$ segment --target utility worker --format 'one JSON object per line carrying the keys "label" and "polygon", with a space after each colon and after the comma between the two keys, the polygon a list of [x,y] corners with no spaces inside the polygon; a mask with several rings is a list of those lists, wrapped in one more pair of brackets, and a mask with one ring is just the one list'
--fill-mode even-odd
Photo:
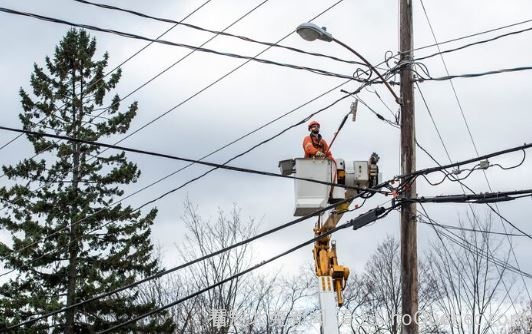
{"label": "utility worker", "polygon": [[320,130],[320,124],[316,121],[311,121],[308,126],[308,130],[310,131],[310,135],[304,138],[303,146],[305,154],[305,158],[317,158],[322,159],[327,158],[334,161],[328,145],[319,132]]}

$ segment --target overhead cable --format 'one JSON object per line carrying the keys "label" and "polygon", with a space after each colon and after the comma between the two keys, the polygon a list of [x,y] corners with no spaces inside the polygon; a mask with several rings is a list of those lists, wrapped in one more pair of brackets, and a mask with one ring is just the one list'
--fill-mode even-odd
{"label": "overhead cable", "polygon": [[430,58],[440,55],[449,53],[465,49],[474,46],[494,41],[502,38],[527,32],[532,30],[532,27],[527,28],[499,35],[491,38],[478,41],[463,45],[462,46],[441,51],[425,56],[414,59],[414,61],[419,61]]}
{"label": "overhead cable", "polygon": [[[143,51],[153,44],[154,42],[151,41],[135,52],[130,56],[117,65],[109,71],[108,71],[100,78],[94,82],[93,82],[85,89],[89,89],[96,84],[124,65],[138,55]],[[157,40],[164,36],[173,29],[180,23],[181,23],[188,18],[194,14],[213,0],[207,0],[201,4],[175,24],[173,26],[166,30],[155,38]],[[1,146],[0,145],[0,150],[1,150],[20,138],[24,134],[20,134],[15,137]],[[48,115],[39,122],[39,123],[48,117]]]}
{"label": "overhead cable", "polygon": [[[169,109],[133,131],[129,133],[124,137],[113,144],[118,144],[131,137],[162,118],[174,111],[188,102],[206,91],[231,75],[251,62],[251,58],[243,62],[202,88],[196,92]],[[314,20],[344,1],[345,0],[339,0],[334,3],[313,17],[310,21]],[[148,81],[149,82],[163,73],[188,56],[188,54],[168,67]],[[274,43],[277,44],[282,42],[294,33],[294,30],[289,32]],[[268,46],[253,56],[253,58],[258,57],[273,47]],[[143,85],[133,91],[129,95],[133,93],[145,85],[144,83]],[[225,28],[228,29],[231,25]],[[194,50],[189,53],[190,55]]]}
{"label": "overhead cable", "polygon": [[459,242],[444,234],[447,238],[463,248],[474,254],[479,255],[485,258],[489,261],[493,263],[497,266],[511,271],[522,276],[527,278],[532,279],[532,274],[523,271],[491,255],[480,249],[475,245],[457,235],[451,231],[448,231],[447,228],[443,227],[444,225],[438,223],[427,214],[424,209],[424,213],[418,210],[418,213],[433,223],[432,226],[435,227],[439,227],[447,231],[456,238],[457,238]]}
{"label": "overhead cable", "polygon": [[451,80],[457,78],[473,78],[485,76],[498,74],[515,72],[526,71],[532,70],[532,66],[523,66],[519,67],[509,68],[487,71],[478,73],[473,73],[454,75],[450,75],[439,77],[419,77],[413,80],[418,82],[431,81],[442,81]]}
{"label": "overhead cable", "polygon": [[[529,238],[532,239],[532,235],[528,234],[510,221],[501,214],[489,203],[485,203],[492,212],[493,212],[513,228]],[[416,140],[416,145],[422,149],[442,170],[448,168],[448,167],[441,165],[429,152],[422,148]],[[476,192],[464,183],[462,181],[458,181],[461,185],[471,192],[471,193],[476,194]],[[492,154],[494,155],[492,156],[508,153],[503,151],[510,151],[512,152],[518,149],[510,149],[508,150],[500,151]],[[526,148],[519,148],[524,150]],[[527,147],[527,144],[523,145]],[[481,158],[483,157],[478,157]]]}
{"label": "overhead cable", "polygon": [[209,254],[200,257],[185,263],[168,269],[162,270],[157,273],[134,282],[120,287],[111,291],[105,292],[85,300],[77,302],[73,304],[31,319],[28,319],[20,323],[13,326],[12,329],[31,324],[35,322],[66,311],[70,309],[77,308],[84,305],[110,296],[117,293],[134,288],[146,282],[153,280],[203,261],[249,243],[267,236],[276,232],[280,231],[330,210],[342,203],[347,203],[359,197],[363,194],[359,193],[355,197],[343,200],[339,203],[335,203],[324,208],[315,211],[307,215],[300,217],[289,222],[266,231],[247,239],[236,243]]}
{"label": "overhead cable", "polygon": [[350,76],[331,72],[324,70],[314,68],[279,62],[232,53],[218,51],[214,50],[181,43],[177,43],[160,39],[155,39],[144,36],[116,30],[97,27],[92,25],[76,23],[64,20],[27,12],[23,12],[2,7],[0,7],[1,12],[35,18],[40,20],[67,25],[100,32],[108,33],[127,38],[149,41],[166,45],[186,48],[202,52],[240,59],[246,59],[266,64],[306,71],[320,75],[347,79],[358,80]]}
{"label": "overhead cable", "polygon": [[422,220],[419,221],[423,224],[430,225],[441,227],[447,229],[451,229],[469,232],[472,232],[484,234],[492,234],[505,236],[516,237],[524,237],[524,235],[511,233],[494,231],[486,230],[481,230],[472,228],[468,228],[460,226],[449,225],[438,223]]}
{"label": "overhead cable", "polygon": [[446,195],[442,195],[427,197],[423,196],[401,200],[402,201],[421,203],[483,203],[481,204],[513,200],[519,198],[532,196],[532,189],[526,189],[522,190],[518,190],[501,192],[495,192],[472,194]]}
{"label": "overhead cable", "polygon": [[424,175],[442,170],[460,166],[487,159],[493,157],[531,148],[532,144],[526,144],[502,150],[465,160],[435,167],[427,168],[415,171],[413,173],[405,174],[398,176],[398,178],[405,178],[411,176]]}
{"label": "overhead cable", "polygon": [[40,137],[40,136],[44,137],[64,140],[72,142],[102,147],[146,155],[187,162],[191,162],[207,166],[229,170],[239,172],[268,176],[293,179],[334,186],[348,189],[363,190],[366,188],[353,186],[353,187],[330,182],[320,181],[307,178],[303,178],[275,173],[251,169],[240,167],[197,160],[161,153],[114,145],[81,139],[68,136],[34,131],[0,126],[0,130],[3,130],[27,134]]}
{"label": "overhead cable", "polygon": [[461,40],[466,39],[493,32],[520,25],[527,23],[532,22],[532,19],[529,19],[522,21],[511,24],[505,25],[490,29],[466,35],[451,39],[441,42],[437,42],[433,44],[427,45],[413,49],[416,51],[424,49],[433,47],[438,45],[442,45]]}
{"label": "overhead cable", "polygon": [[367,64],[351,60],[347,60],[324,54],[305,51],[297,48],[280,45],[276,43],[266,42],[253,39],[245,36],[232,34],[227,32],[214,30],[187,23],[182,23],[171,19],[158,17],[150,15],[140,12],[115,6],[83,0],[72,0],[77,2],[102,8],[129,13],[144,18],[167,23],[172,23],[197,30],[223,36],[235,38],[248,42],[273,47],[284,49],[295,52],[308,55],[326,58],[350,64],[354,64],[367,67]]}
{"label": "overhead cable", "polygon": [[222,285],[278,259],[287,255],[305,246],[313,243],[339,230],[351,227],[354,229],[360,228],[376,220],[384,217],[397,206],[393,206],[386,208],[378,207],[363,214],[341,225],[322,234],[289,249],[236,274],[222,280],[214,284],[199,290],[189,295],[144,314],[131,319],[100,332],[101,334],[111,332],[130,324],[150,316],[161,312],[169,308],[199,295],[212,289]]}

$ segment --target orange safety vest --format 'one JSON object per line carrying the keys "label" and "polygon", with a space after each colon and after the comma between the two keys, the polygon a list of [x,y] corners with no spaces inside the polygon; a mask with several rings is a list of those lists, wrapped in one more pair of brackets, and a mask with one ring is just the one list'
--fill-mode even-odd
{"label": "orange safety vest", "polygon": [[311,158],[315,156],[317,152],[325,153],[327,158],[331,160],[334,160],[331,152],[328,145],[324,139],[318,133],[318,137],[310,135],[305,137],[303,143],[303,147],[305,154],[305,158]]}

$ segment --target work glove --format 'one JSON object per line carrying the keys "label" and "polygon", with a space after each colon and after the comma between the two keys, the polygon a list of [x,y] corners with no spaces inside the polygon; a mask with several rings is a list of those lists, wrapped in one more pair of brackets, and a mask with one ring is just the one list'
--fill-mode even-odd
{"label": "work glove", "polygon": [[321,159],[325,158],[325,154],[323,152],[319,151],[315,154],[315,157]]}

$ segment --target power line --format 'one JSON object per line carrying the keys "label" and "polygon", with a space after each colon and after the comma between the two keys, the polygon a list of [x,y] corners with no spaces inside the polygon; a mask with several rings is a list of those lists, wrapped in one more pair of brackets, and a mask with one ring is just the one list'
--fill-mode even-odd
{"label": "power line", "polygon": [[[4,130],[32,135],[58,139],[84,144],[108,148],[146,155],[181,161],[195,163],[202,165],[234,171],[259,175],[277,177],[300,180],[339,187],[343,187],[349,189],[362,190],[365,188],[359,187],[352,187],[330,182],[321,181],[269,172],[240,167],[232,166],[186,158],[167,154],[120,146],[108,144],[76,138],[68,136],[45,133],[21,129],[17,129],[8,127],[0,126],[0,130]],[[261,145],[267,141],[263,141],[255,146]],[[272,140],[273,138],[266,140],[268,141]],[[240,156],[248,152],[246,152],[239,155]]]}
{"label": "power line", "polygon": [[[149,201],[134,209],[134,211],[137,211],[144,207],[161,199],[170,194],[203,177],[214,170],[209,170],[209,171],[193,179],[188,181],[184,184],[165,193]],[[249,152],[263,144],[277,137],[280,134],[276,134],[268,139],[256,145],[244,152],[226,162],[227,163]],[[114,203],[114,205],[117,205],[126,199],[134,195],[139,193],[154,184],[153,183],[144,187]],[[296,124],[296,125],[310,118],[320,112],[332,106],[341,100],[342,98],[308,116],[302,121]],[[104,210],[103,207],[92,214],[81,219],[73,224],[78,224]],[[38,243],[38,241],[35,241],[29,244],[16,251],[20,251],[28,248]],[[46,239],[60,232],[67,227],[64,227],[43,238]],[[106,226],[108,224],[104,224],[88,232],[90,233]],[[177,171],[163,178],[163,179],[185,168],[194,164],[193,162]],[[296,126],[294,125],[280,132],[283,133]],[[11,271],[1,274],[0,277],[4,276],[14,271],[13,269]],[[297,110],[307,104],[304,104],[295,109]],[[361,90],[363,86],[353,93],[353,94]],[[47,254],[43,254],[39,259],[45,256]],[[224,146],[229,146],[232,142]],[[161,181],[161,179],[155,182],[155,183]],[[329,93],[331,90],[325,93]],[[313,100],[306,103],[312,102]],[[320,97],[319,95],[316,99]]]}
{"label": "power line", "polygon": [[485,230],[482,230],[457,226],[449,225],[427,221],[421,220],[420,222],[427,225],[431,225],[447,229],[451,229],[469,232],[472,232],[486,234],[492,234],[505,236],[516,237],[524,237],[524,235],[520,234],[516,234],[501,232]]}
{"label": "power line", "polygon": [[[98,117],[100,117],[103,113],[132,95],[172,68],[179,63],[193,54],[197,50],[191,50],[191,51],[169,66],[141,85],[130,92],[124,97],[113,103],[107,107],[103,108],[104,110],[97,115],[92,117],[91,122]],[[223,31],[227,30],[259,8],[269,0],[264,0],[250,10],[245,13],[223,29]],[[133,133],[130,134],[123,139],[116,143],[119,143],[130,136],[139,131],[148,125],[145,125],[138,129]],[[188,18],[200,8],[208,2],[206,2],[201,6],[181,20],[181,22]],[[217,35],[210,38],[206,41],[199,46],[203,46],[217,37]],[[136,54],[140,53],[144,49],[154,42],[149,42],[143,49],[139,50]],[[158,39],[172,29],[173,27],[164,33],[156,38]],[[29,158],[32,159],[39,155],[42,152],[40,152]],[[159,118],[163,116],[171,111],[176,108],[172,108],[172,109],[159,117]],[[179,22],[174,25],[175,27]],[[22,134],[18,135],[21,136]]]}
{"label": "power line", "polygon": [[139,35],[111,29],[106,29],[91,25],[76,23],[60,19],[40,15],[32,13],[18,11],[2,7],[0,7],[0,11],[11,14],[35,18],[40,20],[67,25],[100,32],[108,33],[132,39],[144,40],[171,46],[181,47],[208,53],[234,58],[252,60],[260,63],[301,70],[308,71],[312,73],[320,75],[347,79],[351,79],[357,81],[357,79],[350,76],[319,69],[291,64],[277,62],[265,59],[251,57],[233,53],[228,53],[181,43],[175,43],[170,41],[158,39],[159,40]]}
{"label": "power line", "polygon": [[[134,135],[153,123],[167,115],[178,108],[223,80],[250,62],[251,58],[244,62],[223,75],[187,98],[142,126],[130,133],[120,140],[113,144],[117,144],[125,140]],[[121,101],[130,96],[182,61],[196,51],[195,49],[186,55],[141,85],[126,95]],[[324,10],[313,17],[310,21],[314,20],[330,10],[342,2],[344,0],[340,0],[331,5]],[[229,25],[224,30],[226,30],[248,15],[262,4],[260,4],[249,11]],[[275,43],[276,44],[281,42],[294,33],[291,31]],[[269,50],[272,47],[270,46],[256,54],[253,58],[257,57]],[[97,117],[103,114],[107,109],[112,107],[114,105],[111,105],[95,117]],[[215,35],[202,44],[203,45],[215,38]],[[100,154],[106,151],[106,150],[100,153]]]}
{"label": "power line", "polygon": [[[454,85],[452,80],[449,80],[449,82],[461,114],[470,138],[472,144],[474,148],[476,155],[479,156],[479,153],[474,139],[467,120],[461,103]],[[424,5],[423,0],[420,0],[424,13],[428,23],[435,42],[436,43],[438,42],[433,28],[431,23],[426,9]],[[532,28],[528,28],[515,32],[513,32],[497,36],[489,40],[481,41],[481,43],[485,43],[489,41],[493,41],[503,37],[521,33],[525,32],[532,29]],[[512,241],[508,236],[507,240],[509,244],[515,261],[518,268],[520,269],[520,266],[517,257],[513,248]],[[442,62],[447,76],[450,76],[447,66],[439,45],[438,46],[438,52],[440,56]],[[490,191],[493,191],[489,180],[484,169],[483,174],[486,182]],[[527,286],[523,278],[523,283],[525,286],[529,300],[532,304],[532,299]],[[502,218],[503,218],[498,209],[497,202],[494,203],[497,209],[497,214]],[[501,221],[502,226],[503,224],[503,228],[507,233],[505,224]],[[464,48],[469,46],[464,46],[459,48],[455,49],[455,51]],[[489,207],[493,210],[491,206]]]}
{"label": "power line", "polygon": [[497,31],[523,24],[527,23],[532,22],[532,19],[529,19],[515,23],[494,28],[471,34],[466,35],[451,39],[441,42],[436,42],[436,43],[420,47],[413,49],[416,51],[440,45],[440,46],[446,44],[457,41],[474,37],[488,33]]}
{"label": "power line", "polygon": [[[350,82],[350,79],[332,88],[310,100],[269,121],[237,138],[226,144],[214,150],[198,159],[200,161],[201,161],[230,146],[255,133],[279,120],[287,116],[311,103],[324,96],[339,88],[349,82]],[[168,178],[194,165],[194,163],[190,163],[154,181],[124,198],[118,201],[119,202],[155,185]]]}
{"label": "power line", "polygon": [[[218,166],[230,167],[225,165],[237,158],[246,154],[258,147],[272,140],[281,134],[303,123],[308,119],[332,106],[346,97],[343,97],[338,99],[331,104],[311,114],[301,121],[283,130],[278,134],[276,134],[232,158],[225,162],[223,165],[219,164],[211,164],[214,168],[196,177],[173,189],[164,193],[161,195],[153,199],[148,201],[133,210],[138,211],[144,207],[151,204],[184,187],[198,180],[217,169]],[[101,208],[94,213],[75,222],[76,225],[87,219],[104,210],[104,208]],[[114,203],[115,205],[149,187],[145,187]],[[44,240],[58,233],[66,228],[65,227],[52,233],[44,238]],[[26,249],[38,243],[38,241],[34,241],[28,245],[24,245],[22,249]],[[13,269],[11,271],[1,274],[0,277],[4,276],[14,271]],[[92,232],[104,227],[105,225],[96,228],[91,231]],[[190,160],[191,164],[194,164],[197,160]],[[295,178],[290,176],[285,176],[289,178]],[[16,130],[19,131],[27,131],[25,130]],[[358,91],[363,88],[361,86]],[[316,182],[313,180],[309,182]],[[332,182],[330,185],[334,185]],[[20,249],[16,251],[22,251]]]}
{"label": "power line", "polygon": [[[503,216],[488,203],[485,203],[490,209],[492,211],[516,230],[518,231],[527,237],[532,239],[532,235],[529,234],[524,231],[511,222]],[[445,169],[450,167],[443,166],[419,144],[416,139],[416,145],[422,149],[436,164],[440,166],[441,170]],[[477,193],[463,182],[459,180],[458,182],[464,187],[472,193],[475,194]],[[450,164],[452,165],[460,165],[460,162],[458,163]],[[498,155],[500,155],[496,153],[499,153],[503,151],[500,151],[493,154]],[[418,175],[415,171],[416,176],[419,175],[423,175],[423,173],[419,174]],[[476,159],[483,158],[481,157],[480,157]],[[505,153],[500,153],[503,154]],[[453,177],[455,176],[450,176]]]}
{"label": "power line", "polygon": [[421,88],[418,83],[419,82],[416,82],[416,86],[422,98],[422,100],[429,115],[441,143],[448,158],[451,163],[452,161],[449,152],[446,146],[442,136],[439,130],[432,113],[430,109],[423,93],[422,92]]}
{"label": "power line", "polygon": [[531,148],[532,144],[526,144],[525,144],[487,154],[473,158],[443,165],[439,164],[435,159],[433,159],[439,166],[435,167],[427,168],[419,170],[409,174],[404,174],[397,177],[399,178],[407,178],[405,177],[424,175],[442,170],[460,166],[487,159],[493,157],[510,153],[521,150],[525,150]]}
{"label": "power line", "polygon": [[[180,265],[164,270],[150,276],[126,285],[120,287],[111,291],[100,294],[85,300],[63,308],[44,314],[32,319],[29,319],[17,324],[10,328],[15,328],[30,324],[35,322],[66,311],[70,309],[79,307],[92,302],[135,287],[146,282],[153,280],[182,269],[210,258],[221,254],[233,249],[244,245],[294,225],[321,214],[337,206],[340,203],[335,203],[333,204],[302,217],[298,218],[279,226],[256,235],[252,237],[198,258]],[[360,197],[363,193],[361,193],[352,198],[341,201],[343,203],[349,202],[353,199]]]}
{"label": "power line", "polygon": [[[235,67],[195,93],[188,97],[169,109],[143,125],[116,142],[114,144],[120,143],[141,131],[145,128],[159,120],[183,105],[194,98],[220,82],[228,77],[249,63],[251,60],[250,58],[241,64]],[[344,0],[339,0],[309,20],[312,21],[319,17],[333,8],[342,2]],[[293,34],[293,31],[292,30],[273,44],[277,44],[283,41]],[[272,46],[268,46],[253,57],[254,58],[258,57],[267,51],[272,48]],[[176,62],[154,77],[147,82],[149,82],[157,77],[161,74],[173,67],[177,62]],[[188,55],[179,60],[178,62],[188,56]],[[234,23],[229,26],[226,29],[233,25]],[[191,53],[195,51],[193,50]]]}
{"label": "power line", "polygon": [[178,22],[174,20],[165,18],[157,17],[140,12],[115,6],[93,2],[85,0],[72,0],[77,2],[102,8],[129,13],[141,17],[161,22],[172,23],[194,29],[199,31],[208,32],[214,34],[230,37],[253,43],[273,47],[280,48],[299,53],[313,56],[322,57],[350,64],[354,64],[362,66],[368,66],[364,63],[350,60],[347,60],[324,54],[305,51],[297,48],[280,45],[273,43],[256,40],[245,36],[232,34],[222,31],[218,31],[201,27],[193,24]]}
{"label": "power line", "polygon": [[[124,60],[122,62],[106,73],[99,79],[87,87],[89,89],[96,84],[124,65],[143,51],[153,44],[155,42],[150,42],[144,46],[140,49]],[[213,0],[207,0],[188,14],[177,23],[159,35],[154,39],[158,40],[165,35],[173,29],[180,23],[181,23],[188,18],[194,14]],[[0,150],[1,150],[20,138],[24,134],[20,134],[15,137],[1,146],[0,145]],[[45,120],[49,116],[46,116],[41,122]],[[1,179],[5,174],[0,177]]]}
{"label": "power line", "polygon": [[441,51],[425,56],[414,59],[415,62],[430,58],[440,55],[457,51],[474,46],[494,41],[502,38],[527,32],[532,30],[532,26],[528,28],[519,30],[495,36],[495,37],[478,41],[460,46],[458,47]]}
{"label": "power line", "polygon": [[[432,224],[430,225],[434,227],[439,227],[447,231],[457,239],[462,242],[461,244],[444,233],[442,234],[450,240],[457,244],[461,247],[477,255],[479,255],[485,258],[496,265],[496,266],[513,272],[522,276],[532,279],[532,274],[523,271],[501,260],[496,258],[480,249],[476,246],[452,232],[447,230],[447,228],[443,227],[444,225],[438,223],[428,215],[423,206],[423,205],[420,206],[424,209],[424,213],[418,210],[418,213],[429,220]],[[467,245],[468,247],[464,246]]]}
{"label": "power line", "polygon": [[439,77],[418,77],[415,81],[419,82],[430,81],[444,81],[451,80],[457,78],[473,78],[485,76],[498,74],[515,72],[526,71],[532,70],[532,66],[522,66],[520,67],[508,68],[488,71],[476,73],[471,73],[454,75],[450,75]]}
{"label": "power line", "polygon": [[517,190],[501,192],[496,192],[473,194],[447,195],[441,195],[429,197],[423,196],[409,199],[404,201],[411,201],[419,203],[483,203],[481,204],[503,201],[509,201],[515,199],[532,196],[532,189],[526,189],[522,190]]}
{"label": "power line", "polygon": [[364,214],[320,235],[291,248],[273,257],[263,261],[251,267],[214,284],[173,302],[134,318],[100,332],[98,333],[107,333],[113,331],[157,313],[161,312],[171,307],[179,304],[187,300],[197,296],[216,287],[224,284],[265,265],[289,254],[297,250],[337,231],[343,229],[350,227],[357,229],[362,227],[378,219],[385,217],[396,206],[392,206],[386,209],[378,207]]}
{"label": "power line", "polygon": [[[425,179],[430,185],[434,186],[438,185],[442,183],[448,178],[451,182],[459,182],[468,178],[474,171],[478,170],[482,170],[484,171],[489,168],[494,167],[498,167],[504,170],[510,170],[516,168],[520,166],[525,162],[526,158],[526,151],[523,150],[523,157],[521,161],[513,166],[505,167],[499,164],[491,164],[483,165],[479,163],[470,169],[457,169],[452,171],[452,174],[441,171],[444,175],[441,181],[434,183],[429,180],[425,175],[422,175]],[[434,159],[422,146],[417,143],[420,148],[434,160]],[[468,171],[467,175],[460,178],[456,177],[466,171]]]}
{"label": "power line", "polygon": [[[509,236],[506,236],[509,242],[510,248],[517,266],[517,268],[521,274],[521,278],[525,287],[525,289],[530,300],[530,296],[529,291],[520,268],[514,249]],[[525,232],[520,229],[507,219],[504,217],[488,203],[485,204],[503,220],[523,235],[531,238],[531,236]],[[437,164],[441,166],[437,160],[424,149],[422,148],[416,140],[416,144]],[[476,193],[462,181],[458,181],[460,184],[465,195],[464,187],[474,194]],[[478,225],[478,219],[475,212],[472,208],[469,202],[468,205]],[[502,281],[503,285],[509,296],[509,291],[503,279]],[[441,238],[437,229],[433,226],[435,231],[442,242]],[[512,305],[515,310],[515,306],[513,302],[511,297],[509,297]],[[505,233],[508,233],[504,224],[502,224]],[[422,204],[420,204],[424,211],[426,212]],[[497,270],[501,276],[498,266]],[[505,264],[508,265],[508,258]],[[491,253],[489,249],[487,251]],[[429,219],[431,218],[427,216]]]}
{"label": "power line", "polygon": [[[452,90],[471,141],[476,154],[479,156],[479,153],[467,120],[464,111],[448,69],[433,28],[425,6],[422,0],[420,0],[426,19],[435,43],[437,44],[438,51],[449,81]],[[512,32],[508,34],[499,35],[492,39],[482,41],[455,49],[456,50],[481,43],[485,43],[507,36],[524,32],[530,30],[532,28],[529,28],[515,32]],[[442,144],[451,163],[452,161],[441,136],[424,97],[420,89],[420,93],[424,101],[435,128],[440,138]],[[507,240],[509,244],[515,261],[518,268],[520,268],[515,252],[513,248],[511,239],[507,236]],[[483,170],[483,175],[491,192],[492,189],[485,170]],[[459,181],[465,196],[464,184],[457,177],[453,176],[451,180]],[[528,298],[532,303],[532,299],[523,278],[523,283],[527,292]],[[514,228],[516,227],[498,212],[497,213],[499,216],[508,222]],[[471,211],[478,222],[478,219],[470,204],[468,204]],[[506,227],[501,221],[504,231],[507,232]],[[504,287],[508,291],[506,285],[503,280]],[[496,211],[487,203],[491,210]],[[501,27],[495,30],[503,29]],[[474,169],[473,170],[468,174],[471,174]],[[525,153],[524,157],[526,157],[526,152]],[[416,81],[416,85],[419,87]],[[514,306],[512,301],[512,306]],[[468,187],[469,190],[472,190]]]}
{"label": "power line", "polygon": [[[119,103],[131,96],[171,69],[186,59],[197,51],[195,48],[176,61],[159,72],[148,80],[143,83],[139,86],[131,91],[118,101],[113,103],[107,107],[103,108],[104,112],[97,114],[99,115],[113,107],[115,103]],[[224,28],[224,29],[200,44],[199,47],[203,47],[204,46],[232,27],[268,2],[270,0],[265,0],[260,3],[236,19]]]}

